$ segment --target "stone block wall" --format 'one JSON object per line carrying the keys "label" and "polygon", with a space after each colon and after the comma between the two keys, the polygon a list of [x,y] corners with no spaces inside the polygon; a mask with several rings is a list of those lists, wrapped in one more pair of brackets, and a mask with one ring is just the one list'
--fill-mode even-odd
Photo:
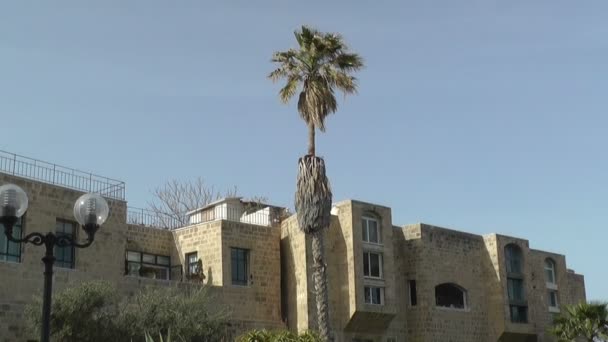
{"label": "stone block wall", "polygon": [[[107,221],[96,234],[94,242],[89,248],[75,250],[75,267],[71,269],[55,267],[53,292],[59,291],[67,286],[87,280],[102,279],[115,282],[123,278],[124,268],[124,252],[126,244],[126,202],[109,199],[110,215]],[[0,341],[24,341],[32,336],[25,325],[23,314],[25,306],[32,301],[34,295],[41,296],[43,285],[43,265],[41,259],[45,251],[45,247],[22,243],[21,262],[17,263],[0,261],[0,333]],[[24,189],[29,199],[29,207],[24,217],[23,235],[33,232],[45,233],[56,230],[56,219],[75,222],[73,215],[73,207],[76,199],[84,193],[78,191],[25,179],[0,173],[0,184],[13,183]],[[83,242],[86,236],[82,229],[77,228],[76,237]]]}

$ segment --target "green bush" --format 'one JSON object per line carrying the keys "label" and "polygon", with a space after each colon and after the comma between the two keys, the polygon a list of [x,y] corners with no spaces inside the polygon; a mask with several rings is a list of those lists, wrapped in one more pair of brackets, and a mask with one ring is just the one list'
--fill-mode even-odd
{"label": "green bush", "polygon": [[[83,284],[78,287],[70,288],[56,294],[53,299],[51,321],[52,340],[56,341],[71,342],[89,342],[118,340],[121,335],[114,319],[118,311],[119,299],[114,288],[107,282],[92,282]],[[25,313],[28,321],[37,334],[40,334],[41,316],[41,299],[36,297],[33,304],[27,306]]]}
{"label": "green bush", "polygon": [[[105,282],[88,282],[76,287],[67,289],[56,294],[53,299],[51,319],[51,339],[57,342],[105,342],[109,341],[144,342],[146,333],[157,334],[166,338],[170,331],[175,341],[201,342],[224,341],[227,315],[211,308],[212,300],[206,287],[179,289],[172,287],[146,288],[129,297],[120,298],[115,287]],[[36,299],[26,310],[26,315],[33,328],[39,333],[41,310],[40,300]]]}
{"label": "green bush", "polygon": [[238,342],[322,342],[321,338],[315,333],[310,331],[299,335],[293,332],[289,331],[279,331],[257,330],[253,330],[244,334],[237,339]]}

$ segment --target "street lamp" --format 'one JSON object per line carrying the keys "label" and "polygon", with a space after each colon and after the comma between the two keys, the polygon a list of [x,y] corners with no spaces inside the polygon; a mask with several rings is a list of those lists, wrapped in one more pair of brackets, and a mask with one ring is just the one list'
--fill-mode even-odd
{"label": "street lamp", "polygon": [[31,243],[38,246],[43,245],[47,248],[42,260],[45,266],[44,275],[44,284],[42,318],[41,342],[49,342],[53,266],[55,261],[54,252],[54,246],[62,247],[73,246],[79,248],[84,248],[90,246],[98,229],[107,220],[109,213],[109,208],[107,203],[100,195],[92,193],[85,194],[78,198],[74,206],[74,216],[87,235],[86,241],[82,243],[75,241],[72,237],[49,232],[45,234],[36,232],[28,234],[23,238],[16,238],[12,236],[13,227],[28,208],[28,199],[24,190],[13,184],[6,184],[0,187],[0,224],[4,224],[4,232],[8,240],[17,243]]}

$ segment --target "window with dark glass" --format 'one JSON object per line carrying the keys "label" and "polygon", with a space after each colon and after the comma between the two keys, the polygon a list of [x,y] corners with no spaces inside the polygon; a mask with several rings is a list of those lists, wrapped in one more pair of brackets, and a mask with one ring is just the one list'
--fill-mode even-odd
{"label": "window with dark glass", "polygon": [[378,220],[370,217],[362,217],[362,240],[365,242],[380,244],[381,242],[381,233],[379,225]]}
{"label": "window with dark glass", "polygon": [[126,258],[127,268],[126,273],[129,275],[155,279],[170,280],[170,257],[168,256],[156,255],[147,253],[132,251],[126,251]]}
{"label": "window with dark glass", "polygon": [[520,274],[524,271],[522,266],[523,264],[522,260],[523,260],[521,249],[518,246],[513,244],[510,244],[505,247],[505,254],[507,273],[511,273]]}
{"label": "window with dark glass", "polygon": [[459,286],[454,284],[448,283],[436,285],[435,290],[436,306],[440,307],[460,309],[466,309],[466,291]]}
{"label": "window with dark glass", "polygon": [[548,293],[549,305],[550,307],[554,308],[558,308],[558,300],[557,291],[550,290]]}
{"label": "window with dark glass", "polygon": [[505,247],[505,258],[507,274],[507,291],[508,295],[511,321],[514,323],[527,323],[527,317],[528,309],[526,300],[524,274],[523,273],[523,254],[520,247],[514,244],[510,244]]}
{"label": "window with dark glass", "polygon": [[508,278],[507,281],[508,292],[509,300],[521,302],[525,300],[524,285],[523,279],[520,279]]}
{"label": "window with dark glass", "polygon": [[384,304],[384,288],[380,287],[366,286],[364,288],[364,297],[365,303],[369,304],[382,305]]}
{"label": "window with dark glass", "polygon": [[231,260],[232,282],[233,285],[240,285],[244,286],[248,285],[249,263],[249,250],[240,248],[231,248]]}
{"label": "window with dark glass", "polygon": [[510,317],[512,322],[515,323],[527,323],[527,313],[528,309],[527,306],[510,305]]}
{"label": "window with dark glass", "polygon": [[383,278],[382,271],[382,255],[378,253],[365,252],[363,253],[364,259],[364,276],[374,278]]}
{"label": "window with dark glass", "polygon": [[192,253],[188,253],[185,257],[187,266],[186,270],[186,274],[189,276],[196,275],[201,271],[197,268],[199,268],[198,257],[197,252],[193,252]]}
{"label": "window with dark glass", "polygon": [[[21,244],[12,242],[7,239],[5,234],[3,225],[0,224],[0,260],[3,261],[21,262]],[[21,238],[23,230],[23,215],[13,227],[12,236],[16,238]]]}
{"label": "window with dark glass", "polygon": [[417,304],[417,295],[416,280],[409,280],[409,291],[410,305],[412,306],[416,306]]}
{"label": "window with dark glass", "polygon": [[[75,246],[55,246],[55,250],[54,252],[56,260],[55,261],[55,265],[59,267],[68,268],[74,268],[75,264]],[[67,236],[74,240],[76,239],[75,233],[77,225],[76,223],[70,221],[60,220],[56,220],[56,234],[58,237],[63,236]]]}

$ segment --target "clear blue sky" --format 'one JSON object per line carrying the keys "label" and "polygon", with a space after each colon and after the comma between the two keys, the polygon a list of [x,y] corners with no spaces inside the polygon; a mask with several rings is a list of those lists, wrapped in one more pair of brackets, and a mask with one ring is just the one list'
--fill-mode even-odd
{"label": "clear blue sky", "polygon": [[171,178],[186,180],[201,176],[218,187],[238,186],[242,195],[264,195],[276,204],[292,207],[297,158],[306,151],[306,130],[293,105],[281,105],[276,96],[278,88],[264,77],[273,68],[269,61],[273,51],[295,46],[292,31],[302,24],[343,33],[353,49],[365,57],[367,67],[360,75],[360,94],[341,103],[339,113],[328,119],[328,133],[318,136],[318,152],[326,158],[336,200],[353,198],[392,206],[394,224],[422,222],[478,233],[496,232],[530,239],[531,247],[566,254],[569,266],[586,275],[588,298],[608,300],[607,244],[608,166],[606,155],[608,67],[608,2],[547,0],[377,1],[102,1],[4,1],[0,6],[0,148],[126,181],[129,204],[145,207],[151,189]]}

